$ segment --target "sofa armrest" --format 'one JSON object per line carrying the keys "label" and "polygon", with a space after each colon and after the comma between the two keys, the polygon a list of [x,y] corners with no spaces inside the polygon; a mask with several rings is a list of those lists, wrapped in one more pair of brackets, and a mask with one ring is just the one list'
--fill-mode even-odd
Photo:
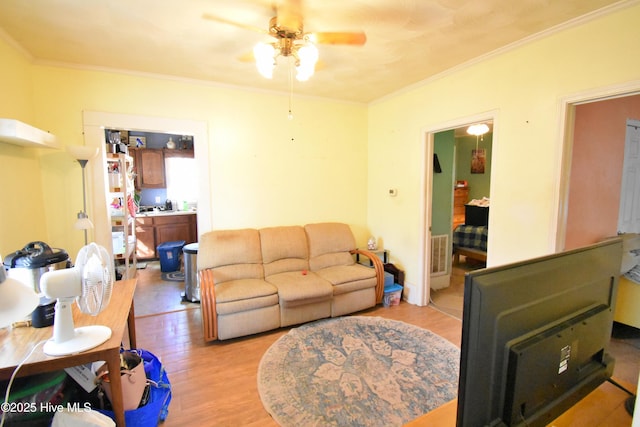
{"label": "sofa armrest", "polygon": [[382,303],[383,298],[384,294],[384,267],[382,262],[379,257],[375,254],[369,251],[361,249],[355,249],[350,251],[351,254],[357,254],[366,256],[373,264],[376,274],[376,304]]}
{"label": "sofa armrest", "polygon": [[204,337],[205,342],[212,341],[217,339],[217,316],[215,290],[215,284],[213,274],[213,270],[209,269],[199,271],[201,302],[201,308]]}

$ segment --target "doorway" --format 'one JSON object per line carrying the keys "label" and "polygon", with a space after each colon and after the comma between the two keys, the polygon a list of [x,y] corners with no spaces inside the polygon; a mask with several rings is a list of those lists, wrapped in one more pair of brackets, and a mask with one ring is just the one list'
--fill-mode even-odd
{"label": "doorway", "polygon": [[558,251],[572,249],[600,241],[617,234],[618,228],[625,146],[626,123],[629,118],[640,118],[640,95],[637,91],[625,94],[570,102],[566,104],[567,112],[566,133],[561,184],[561,192],[556,247]]}
{"label": "doorway", "polygon": [[[423,244],[425,256],[423,266],[423,293],[418,305],[428,305],[431,299],[430,289],[439,289],[448,287],[451,279],[453,254],[454,221],[458,225],[465,221],[464,205],[473,200],[485,200],[488,205],[490,198],[491,174],[492,167],[491,156],[495,142],[494,134],[495,112],[467,118],[425,132],[424,188],[424,213]],[[489,130],[477,135],[471,135],[467,131],[471,125],[485,123]],[[484,245],[483,250],[485,261],[487,254],[488,230],[488,214],[485,217]],[[454,219],[455,190],[458,188],[462,189],[463,197],[459,198],[456,219]],[[488,212],[488,206],[484,210]]]}
{"label": "doorway", "polygon": [[91,216],[94,222],[94,242],[109,249],[112,245],[112,236],[106,204],[106,175],[103,166],[106,160],[104,128],[129,129],[138,131],[171,134],[176,133],[193,136],[194,152],[197,167],[199,184],[198,191],[198,204],[197,227],[199,233],[212,229],[211,185],[208,172],[209,150],[207,127],[205,122],[142,116],[84,111],[83,116],[83,125],[85,144],[99,148],[98,161],[87,164],[90,193],[88,198],[91,202]]}

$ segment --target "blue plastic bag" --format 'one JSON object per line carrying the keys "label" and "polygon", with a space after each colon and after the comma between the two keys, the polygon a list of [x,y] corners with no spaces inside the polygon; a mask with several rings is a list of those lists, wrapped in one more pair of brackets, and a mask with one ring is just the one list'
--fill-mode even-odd
{"label": "blue plastic bag", "polygon": [[[149,351],[141,349],[132,349],[126,351],[134,352],[140,356],[144,362],[145,374],[150,383],[150,396],[148,401],[145,405],[133,410],[125,411],[125,422],[128,427],[147,427],[156,426],[161,422],[165,420],[168,414],[168,407],[171,400],[171,385],[167,373],[159,359]],[[99,411],[115,420],[114,411],[104,410]]]}

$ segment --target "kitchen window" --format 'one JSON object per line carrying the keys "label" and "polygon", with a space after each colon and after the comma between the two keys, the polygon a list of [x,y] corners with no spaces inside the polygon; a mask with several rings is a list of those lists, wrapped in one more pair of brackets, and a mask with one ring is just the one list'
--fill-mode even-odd
{"label": "kitchen window", "polygon": [[182,204],[185,200],[193,207],[197,201],[198,185],[195,159],[182,157],[169,157],[165,159],[165,167],[167,191],[167,198],[176,201],[182,208]]}

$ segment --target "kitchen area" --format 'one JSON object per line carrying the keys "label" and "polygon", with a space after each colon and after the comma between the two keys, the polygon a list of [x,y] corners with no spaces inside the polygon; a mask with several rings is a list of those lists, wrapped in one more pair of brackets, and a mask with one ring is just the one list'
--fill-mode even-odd
{"label": "kitchen area", "polygon": [[197,242],[197,183],[193,136],[114,129],[105,129],[109,191],[107,195],[112,228],[114,256],[127,270],[139,261],[156,260],[161,257],[157,247],[164,243],[182,241],[188,244]]}

